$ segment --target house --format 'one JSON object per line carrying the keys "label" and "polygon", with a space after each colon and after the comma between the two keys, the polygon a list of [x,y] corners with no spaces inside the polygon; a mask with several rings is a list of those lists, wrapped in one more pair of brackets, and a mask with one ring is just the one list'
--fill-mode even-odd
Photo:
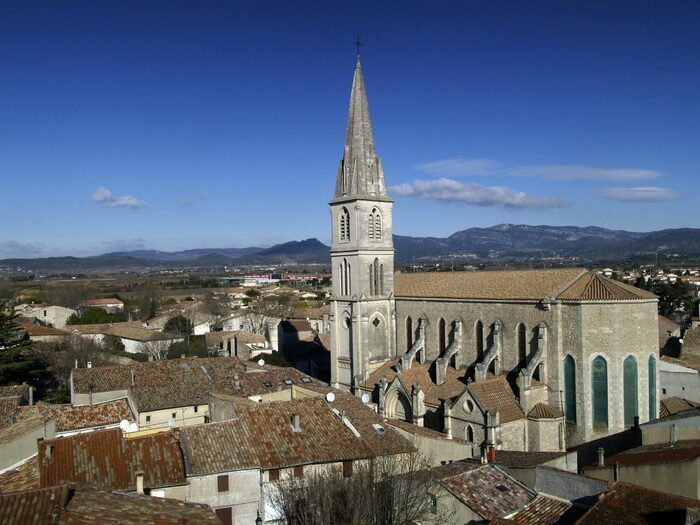
{"label": "house", "polygon": [[[192,499],[209,505],[214,509],[224,525],[254,523],[258,512],[265,522],[276,520],[280,517],[270,498],[275,484],[282,480],[307,476],[312,473],[331,472],[348,477],[364,462],[379,455],[408,453],[414,449],[411,445],[378,420],[373,412],[356,399],[347,399],[338,407],[321,396],[282,401],[254,403],[248,400],[231,400],[235,415],[235,419],[183,428],[180,434]],[[358,410],[364,411],[358,418]]]}
{"label": "house", "polygon": [[659,368],[659,376],[661,391],[661,399],[669,397],[679,397],[695,402],[700,402],[700,327],[687,329],[682,338],[671,337],[662,350]]}
{"label": "house", "polygon": [[187,495],[187,482],[182,454],[174,431],[166,431],[148,435],[135,437],[124,436],[119,428],[98,431],[51,439],[45,439],[39,443],[38,460],[41,487],[49,487],[66,481],[88,485],[103,490],[116,490],[130,492],[143,492],[155,496],[185,500]]}
{"label": "house", "polygon": [[55,437],[55,421],[47,419],[42,415],[37,414],[32,417],[11,423],[0,428],[0,472],[17,467],[37,454],[37,441]]}
{"label": "house", "polygon": [[164,498],[155,498],[140,494],[113,492],[71,483],[64,483],[54,486],[1,494],[0,499],[0,523],[7,524],[59,525],[79,524],[122,525],[221,525],[211,509],[205,505],[190,503]]}
{"label": "house", "polygon": [[653,523],[668,525],[685,525],[691,523],[697,523],[700,518],[700,502],[696,499],[681,497],[622,482],[611,483],[609,490],[602,495],[595,504],[577,521],[577,525],[610,525],[624,523],[644,524]]}
{"label": "house", "polygon": [[205,340],[207,348],[212,352],[222,356],[232,356],[247,360],[261,353],[267,353],[272,351],[267,340],[263,335],[242,331],[217,331],[205,334]]}
{"label": "house", "polygon": [[59,329],[63,329],[66,325],[66,322],[71,315],[76,314],[75,310],[61,306],[55,305],[22,305],[22,308],[15,308],[16,313],[23,317],[35,319],[39,321],[44,325]]}
{"label": "house", "polygon": [[56,343],[64,342],[70,338],[71,334],[69,331],[48,326],[25,322],[19,322],[18,325],[27,332],[30,340],[35,342]]}
{"label": "house", "polygon": [[120,323],[113,323],[71,326],[71,333],[100,343],[109,335],[119,338],[127,353],[141,353],[154,355],[158,358],[162,358],[173,343],[182,342],[186,339],[182,335],[164,333],[153,330],[145,329],[140,322],[124,322]]}
{"label": "house", "polygon": [[13,422],[18,407],[32,405],[33,403],[33,388],[25,383],[20,385],[10,385],[0,387],[0,426],[8,425]]}
{"label": "house", "polygon": [[101,298],[99,299],[91,299],[84,301],[82,306],[85,308],[99,308],[104,310],[109,313],[116,313],[124,311],[124,305],[122,301],[118,299],[114,298]]}

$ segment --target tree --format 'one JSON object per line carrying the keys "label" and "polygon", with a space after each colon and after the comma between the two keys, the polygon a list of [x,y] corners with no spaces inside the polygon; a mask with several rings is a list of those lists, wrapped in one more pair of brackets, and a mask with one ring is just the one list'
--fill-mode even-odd
{"label": "tree", "polygon": [[120,317],[116,314],[110,313],[100,308],[87,308],[78,313],[74,313],[67,319],[66,324],[69,325],[104,324],[112,323],[120,321]]}
{"label": "tree", "polygon": [[183,336],[188,343],[189,339],[193,332],[193,322],[183,316],[179,315],[168,320],[164,326],[163,331],[166,332]]}
{"label": "tree", "polygon": [[10,309],[6,301],[1,301],[0,306],[0,385],[19,384],[26,382],[38,387],[40,383],[47,375],[46,367],[43,361],[30,353],[31,343],[23,330],[16,324],[16,316]]}
{"label": "tree", "polygon": [[379,457],[365,463],[355,462],[358,466],[349,477],[344,477],[342,471],[315,471],[304,477],[290,477],[279,481],[269,494],[272,505],[287,525],[404,525],[416,523],[428,523],[435,525],[451,523],[455,510],[447,505],[437,514],[437,503],[445,494],[431,468],[429,462],[418,452],[408,454]]}
{"label": "tree", "polygon": [[171,340],[153,340],[145,343],[143,353],[154,360],[167,359],[171,344]]}

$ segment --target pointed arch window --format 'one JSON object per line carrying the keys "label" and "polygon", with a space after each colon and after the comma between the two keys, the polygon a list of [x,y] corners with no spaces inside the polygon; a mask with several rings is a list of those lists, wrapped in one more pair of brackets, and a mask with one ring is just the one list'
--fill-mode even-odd
{"label": "pointed arch window", "polygon": [[474,440],[474,432],[471,426],[472,425],[467,425],[465,429],[465,437],[467,442],[473,442]]}
{"label": "pointed arch window", "polygon": [[567,355],[564,360],[564,379],[565,409],[566,421],[567,423],[576,424],[577,420],[576,413],[576,378],[575,361],[571,355]]}
{"label": "pointed arch window", "polygon": [[526,328],[524,324],[520,323],[517,328],[517,344],[518,352],[519,366],[521,367],[525,366],[526,358]]}
{"label": "pointed arch window", "polygon": [[339,219],[339,238],[340,242],[350,242],[350,217],[349,212],[347,208],[343,207],[340,212]]}
{"label": "pointed arch window", "polygon": [[350,295],[351,291],[351,266],[348,262],[347,259],[343,259],[343,262],[340,266],[340,291],[341,295]]}
{"label": "pointed arch window", "polygon": [[649,402],[649,420],[656,419],[657,415],[656,388],[656,361],[655,356],[651,355],[648,362],[648,380],[649,394],[648,398]]}
{"label": "pointed arch window", "polygon": [[380,213],[377,208],[373,208],[368,218],[368,238],[374,240],[378,240],[382,238],[382,218]]}
{"label": "pointed arch window", "polygon": [[484,351],[483,330],[483,324],[479,319],[475,326],[475,344],[478,362],[482,360]]}
{"label": "pointed arch window", "polygon": [[597,356],[592,363],[592,397],[593,423],[594,427],[599,427],[608,428],[608,390],[607,361],[601,356]]}
{"label": "pointed arch window", "polygon": [[444,318],[440,318],[438,325],[438,347],[440,354],[445,351],[446,345],[446,324]]}
{"label": "pointed arch window", "polygon": [[638,415],[638,368],[636,359],[632,356],[628,356],[623,363],[623,379],[624,401],[624,422],[625,426],[633,426],[634,420]]}
{"label": "pointed arch window", "polygon": [[409,315],[406,319],[406,342],[407,346],[406,351],[410,350],[413,345],[413,328],[412,319]]}

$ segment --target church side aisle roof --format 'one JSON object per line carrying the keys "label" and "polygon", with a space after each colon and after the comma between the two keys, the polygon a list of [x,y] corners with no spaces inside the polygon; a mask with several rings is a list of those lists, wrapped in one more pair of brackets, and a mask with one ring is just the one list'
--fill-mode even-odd
{"label": "church side aisle roof", "polygon": [[397,298],[429,298],[491,300],[516,300],[539,301],[550,298],[566,301],[623,301],[656,299],[655,295],[630,285],[618,282],[582,268],[561,268],[538,270],[500,270],[473,272],[438,272],[402,273],[395,276],[395,294]]}

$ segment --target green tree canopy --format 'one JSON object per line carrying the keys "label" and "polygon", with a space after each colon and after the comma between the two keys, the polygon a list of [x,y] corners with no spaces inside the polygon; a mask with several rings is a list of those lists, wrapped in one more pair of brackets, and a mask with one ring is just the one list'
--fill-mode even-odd
{"label": "green tree canopy", "polygon": [[16,315],[10,310],[6,301],[1,301],[0,306],[0,385],[19,384],[25,382],[36,387],[47,377],[46,364],[40,359],[29,354],[31,343],[24,332],[16,323]]}
{"label": "green tree canopy", "polygon": [[117,322],[121,320],[116,314],[110,313],[100,308],[88,308],[79,313],[73,314],[67,319],[66,324],[71,325],[99,324],[103,324]]}
{"label": "green tree canopy", "polygon": [[172,333],[177,334],[183,336],[187,338],[193,333],[193,325],[190,320],[183,316],[175,316],[167,321],[163,329],[164,332]]}

